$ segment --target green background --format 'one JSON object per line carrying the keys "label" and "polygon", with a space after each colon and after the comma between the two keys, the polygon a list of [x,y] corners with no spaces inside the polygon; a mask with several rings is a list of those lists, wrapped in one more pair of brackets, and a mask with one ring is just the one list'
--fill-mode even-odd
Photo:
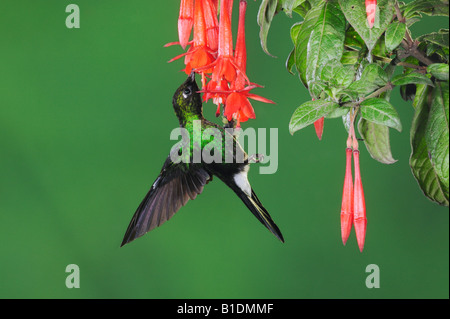
{"label": "green background", "polygon": [[[264,54],[260,46],[256,18],[259,2],[249,1],[247,23],[248,77],[266,88],[253,91],[275,101],[276,105],[254,102],[257,119],[244,123],[243,127],[278,128],[278,171],[272,175],[260,175],[256,163],[248,174],[253,188],[282,231],[287,243],[282,244],[256,220],[232,191],[215,179],[196,200],[188,203],[167,223],[130,244],[119,248],[125,230],[136,208],[157,176],[172,145],[168,135],[177,123],[171,104],[172,94],[185,78],[182,60],[169,64],[167,60],[183,52],[180,47],[163,48],[164,43],[177,40],[178,1],[121,1],[1,0],[0,10],[0,297],[5,298],[449,298],[449,208],[437,206],[423,196],[409,169],[409,132],[413,107],[400,99],[397,87],[393,101],[403,121],[404,132],[391,131],[393,155],[399,161],[392,165],[384,165],[372,160],[365,149],[361,152],[361,169],[366,197],[368,228],[364,253],[359,252],[353,230],[346,246],[342,245],[340,234],[340,209],[345,166],[345,130],[340,119],[325,121],[324,140],[318,141],[312,126],[290,136],[288,122],[295,108],[311,98],[296,76],[289,75],[283,66],[291,47],[289,28],[299,17],[275,16],[268,40],[269,49],[278,59]],[[448,26],[448,18],[429,18],[413,27],[414,36]],[[78,3],[81,13],[81,29],[69,29],[65,27],[66,5]],[[80,267],[80,289],[66,289],[66,266],[73,263]],[[371,263],[380,267],[380,289],[366,289],[366,267]],[[216,107],[209,102],[205,107],[205,116],[213,120]]]}

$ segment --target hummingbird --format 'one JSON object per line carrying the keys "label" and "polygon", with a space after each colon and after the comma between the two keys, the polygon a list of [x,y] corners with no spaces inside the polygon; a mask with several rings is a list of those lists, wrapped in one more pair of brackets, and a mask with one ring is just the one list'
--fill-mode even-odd
{"label": "hummingbird", "polygon": [[[161,225],[168,220],[183,206],[190,200],[194,200],[203,190],[204,186],[216,176],[230,188],[242,201],[258,220],[274,234],[280,241],[285,242],[281,232],[258,198],[248,180],[248,172],[253,158],[247,155],[238,142],[235,136],[220,126],[204,118],[203,113],[202,99],[195,78],[195,73],[191,72],[187,79],[175,92],[172,103],[181,128],[185,129],[192,136],[195,121],[201,124],[200,128],[203,133],[207,129],[213,129],[221,135],[217,142],[231,141],[232,147],[225,147],[226,142],[220,147],[222,158],[232,157],[232,161],[206,163],[203,158],[199,161],[193,161],[193,155],[196,147],[204,148],[206,143],[212,140],[202,141],[200,146],[190,142],[186,161],[173,161],[173,152],[180,154],[181,149],[172,148],[171,152],[165,161],[159,175],[138,207],[131,220],[124,236],[121,247]],[[238,155],[242,159],[237,161]],[[226,152],[233,152],[227,155]]]}

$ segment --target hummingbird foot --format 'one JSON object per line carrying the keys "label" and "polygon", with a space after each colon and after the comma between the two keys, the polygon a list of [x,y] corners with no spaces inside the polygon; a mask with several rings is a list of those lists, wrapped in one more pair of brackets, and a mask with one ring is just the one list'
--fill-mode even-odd
{"label": "hummingbird foot", "polygon": [[250,156],[249,156],[247,160],[248,163],[258,163],[263,161],[264,159],[264,155],[262,154],[254,154]]}

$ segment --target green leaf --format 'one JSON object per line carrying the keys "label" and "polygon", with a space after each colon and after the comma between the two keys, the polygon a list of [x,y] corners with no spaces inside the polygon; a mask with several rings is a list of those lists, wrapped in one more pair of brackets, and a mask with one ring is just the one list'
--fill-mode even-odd
{"label": "green leaf", "polygon": [[311,8],[311,4],[310,1],[305,1],[300,5],[294,8],[293,11],[300,15],[303,19],[304,17],[305,19],[306,15]]}
{"label": "green leaf", "polygon": [[286,61],[286,68],[289,73],[293,74],[295,73],[291,70],[294,68],[295,64],[295,47],[290,53]]}
{"label": "green leaf", "polygon": [[397,161],[392,156],[390,144],[389,133],[389,129],[387,126],[378,124],[368,121],[361,117],[358,124],[358,129],[360,134],[364,141],[366,147],[372,158],[384,164],[392,164]]}
{"label": "green leaf", "polygon": [[335,60],[340,60],[342,56],[344,45],[346,22],[344,16],[337,3],[331,2],[326,2],[319,17],[311,31],[307,49],[307,61],[305,74],[308,87],[311,82],[319,80],[322,68],[330,61]]}
{"label": "green leaf", "polygon": [[325,118],[332,119],[332,118],[336,118],[344,116],[348,114],[350,110],[350,108],[346,107],[338,107],[326,115]]}
{"label": "green leaf", "polygon": [[411,73],[409,73],[401,74],[397,75],[392,78],[391,83],[395,85],[418,84],[426,84],[432,86],[433,86],[433,83],[426,75],[415,72]]}
{"label": "green leaf", "polygon": [[360,79],[351,83],[346,90],[341,91],[350,97],[355,100],[359,97],[363,97],[373,92],[379,88],[387,84],[388,80],[388,77],[386,73],[380,66],[375,63],[367,64],[362,73]]}
{"label": "green leaf", "polygon": [[333,82],[335,79],[335,75],[339,72],[336,72],[337,69],[342,67],[342,63],[339,62],[339,60],[333,60],[326,64],[323,68],[321,72],[320,79],[325,82]]}
{"label": "green leaf", "polygon": [[435,16],[449,16],[449,4],[448,0],[416,0],[405,5],[400,9],[403,9],[403,14],[406,19],[413,17],[418,13],[424,13],[428,15]]}
{"label": "green leaf", "polygon": [[367,120],[374,123],[391,127],[401,132],[402,126],[397,112],[393,106],[389,102],[384,99],[378,98],[371,98],[361,102],[360,107],[361,116]]}
{"label": "green leaf", "polygon": [[292,10],[307,0],[279,0],[283,11],[290,17],[292,17]]}
{"label": "green leaf", "polygon": [[441,80],[448,81],[449,79],[449,66],[448,64],[440,63],[434,63],[436,64],[432,64],[427,67],[427,71],[433,75],[436,79]]}
{"label": "green leaf", "polygon": [[304,103],[295,110],[290,121],[289,126],[289,130],[291,134],[313,123],[320,118],[325,116],[331,112],[339,106],[338,103],[332,102],[330,101],[317,100]]}
{"label": "green leaf", "polygon": [[357,51],[344,51],[344,52],[341,59],[341,63],[344,65],[354,65],[358,62],[359,56],[359,52]]}
{"label": "green leaf", "polygon": [[428,148],[430,160],[439,179],[444,187],[444,192],[448,199],[449,181],[449,89],[448,82],[437,82],[435,88],[434,88],[429,116],[425,134],[425,138]]}
{"label": "green leaf", "polygon": [[364,69],[360,79],[374,84],[381,87],[382,86],[386,85],[389,79],[386,73],[379,65],[375,63],[372,63],[367,65]]}
{"label": "green leaf", "polygon": [[301,29],[301,27],[303,23],[303,21],[299,22],[298,22],[292,25],[290,31],[291,38],[293,42],[295,48],[297,41],[298,35]]}
{"label": "green leaf", "polygon": [[435,44],[444,48],[449,49],[449,35],[448,30],[442,30],[439,32],[435,32],[428,34],[423,35],[417,38],[418,41],[424,41]]}
{"label": "green leaf", "polygon": [[370,28],[367,21],[367,17],[365,5],[365,2],[360,0],[339,0],[339,4],[347,19],[352,26],[358,33],[364,41],[370,52],[380,37],[385,31],[392,20],[394,15],[394,5],[395,1],[391,0],[377,0],[377,9],[374,27]]}
{"label": "green leaf", "polygon": [[278,0],[262,0],[259,10],[257,18],[257,22],[260,27],[260,32],[259,34],[262,48],[267,55],[273,56],[268,52],[267,45],[267,37],[270,26],[273,18],[276,12]]}
{"label": "green leaf", "polygon": [[306,75],[305,75],[307,64],[307,50],[311,32],[317,21],[322,11],[325,2],[321,2],[321,3],[311,8],[306,15],[304,20],[299,31],[298,31],[296,40],[294,41],[295,45],[295,64],[301,80],[306,87]]}
{"label": "green leaf", "polygon": [[342,66],[335,69],[333,74],[336,85],[345,88],[347,87],[354,81],[355,77],[355,69],[353,65],[344,65],[346,66]]}
{"label": "green leaf", "polygon": [[371,82],[369,82],[361,79],[356,81],[350,84],[350,85],[347,89],[343,90],[342,93],[347,95],[348,96],[353,100],[357,100],[359,96],[360,97],[364,97],[369,94],[373,92],[379,88],[379,86]]}
{"label": "green leaf", "polygon": [[398,47],[401,43],[405,35],[406,31],[406,24],[401,22],[395,21],[388,26],[385,35],[385,41],[386,49],[390,52],[391,52]]}
{"label": "green leaf", "polygon": [[425,135],[428,118],[428,108],[429,92],[431,91],[431,87],[423,85],[418,85],[417,92],[414,101],[415,112],[410,133],[411,149],[411,153],[409,162],[413,174],[423,192],[429,199],[442,205],[449,206],[448,193],[448,186],[446,193],[444,190],[444,186],[438,177],[430,160]]}
{"label": "green leaf", "polygon": [[344,42],[345,46],[359,51],[365,47],[364,42],[357,32],[355,31],[353,27],[349,26],[346,32],[346,37]]}

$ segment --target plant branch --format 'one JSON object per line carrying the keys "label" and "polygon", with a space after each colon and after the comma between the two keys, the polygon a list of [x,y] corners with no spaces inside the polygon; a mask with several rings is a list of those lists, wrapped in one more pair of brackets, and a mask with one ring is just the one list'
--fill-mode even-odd
{"label": "plant branch", "polygon": [[368,99],[377,97],[381,95],[383,93],[387,91],[392,90],[394,86],[393,85],[391,82],[388,82],[386,85],[377,90],[371,94],[362,99],[361,101]]}
{"label": "plant branch", "polygon": [[[428,66],[428,65],[433,64],[433,61],[426,57],[418,48],[419,44],[420,44],[417,40],[413,40],[407,28],[405,34],[405,39],[402,40],[401,45],[405,51],[401,56],[402,57],[412,56],[424,64]],[[406,19],[403,17],[397,1],[396,1],[394,6],[397,18],[400,23],[406,23]]]}

